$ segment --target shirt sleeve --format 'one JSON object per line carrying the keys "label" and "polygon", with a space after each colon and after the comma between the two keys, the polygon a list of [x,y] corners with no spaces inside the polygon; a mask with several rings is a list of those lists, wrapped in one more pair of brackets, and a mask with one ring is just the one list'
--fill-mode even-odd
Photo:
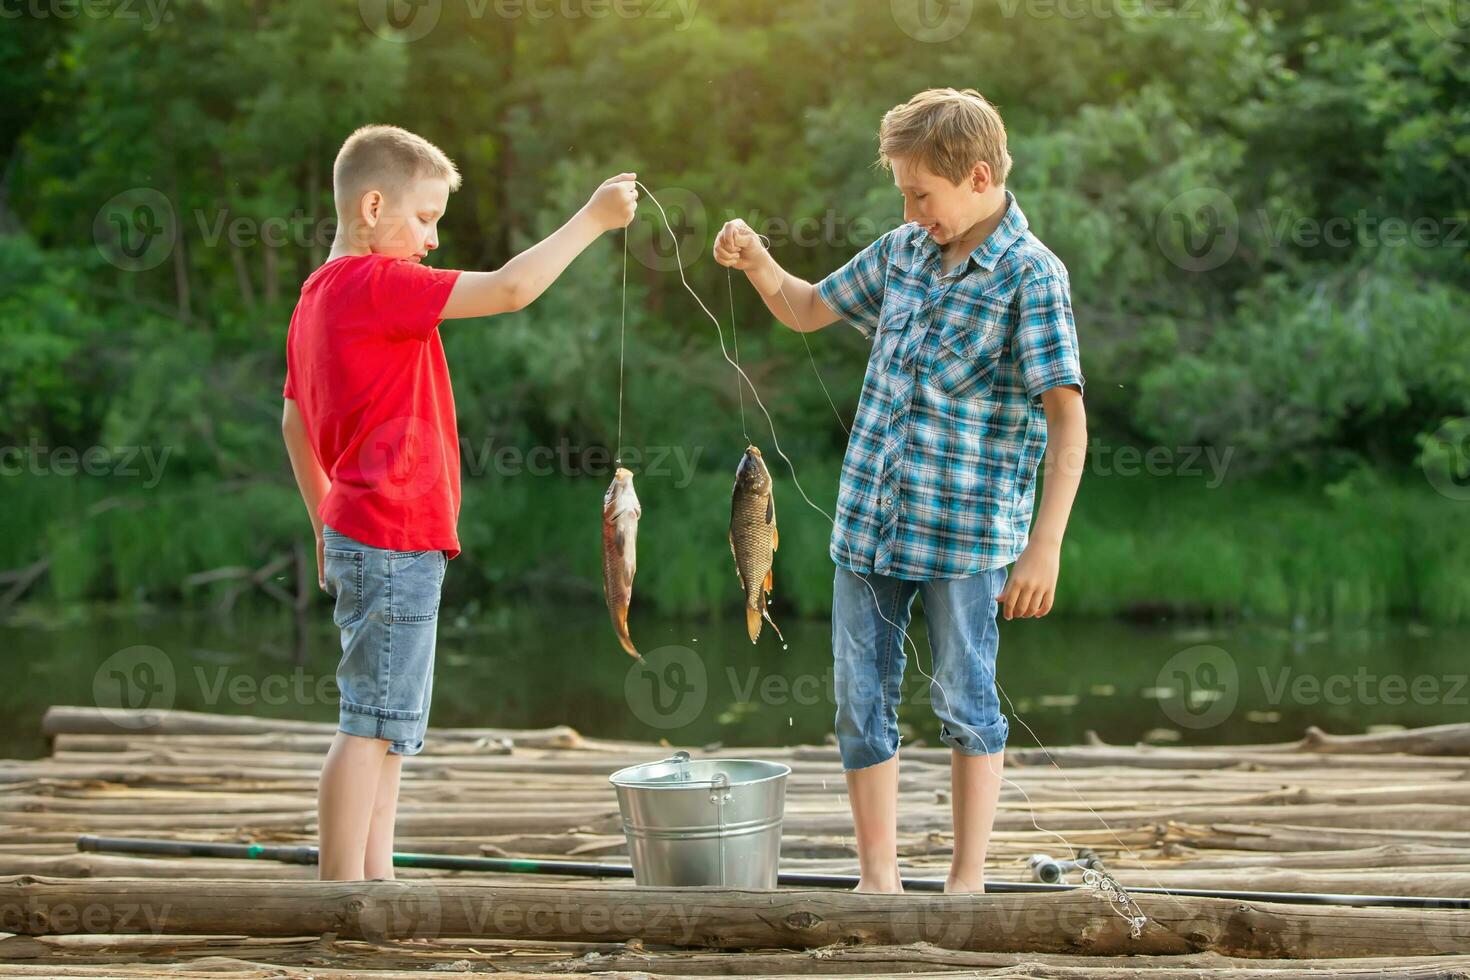
{"label": "shirt sleeve", "polygon": [[818,296],[830,309],[870,340],[875,336],[884,295],[888,262],[894,232],[889,232],[866,247],[843,266],[820,281],[817,286]]}
{"label": "shirt sleeve", "polygon": [[291,399],[295,400],[294,388],[291,368],[290,345],[290,330],[288,329],[286,348],[286,370],[282,393],[283,398]]}
{"label": "shirt sleeve", "polygon": [[370,281],[370,298],[375,312],[395,339],[425,341],[442,320],[441,313],[461,271],[437,269],[404,259],[392,259],[379,264]]}
{"label": "shirt sleeve", "polygon": [[1037,400],[1045,390],[1062,385],[1076,385],[1081,392],[1084,384],[1068,284],[1063,276],[1050,274],[1028,282],[1021,288],[1019,318],[1012,348],[1022,376],[1028,398]]}

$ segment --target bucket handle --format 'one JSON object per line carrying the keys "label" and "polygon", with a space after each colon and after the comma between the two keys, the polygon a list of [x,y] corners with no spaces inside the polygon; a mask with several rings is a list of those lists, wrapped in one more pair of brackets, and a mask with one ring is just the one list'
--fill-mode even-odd
{"label": "bucket handle", "polygon": [[729,776],[722,770],[714,774],[710,782],[710,803],[720,805],[727,803],[731,800]]}

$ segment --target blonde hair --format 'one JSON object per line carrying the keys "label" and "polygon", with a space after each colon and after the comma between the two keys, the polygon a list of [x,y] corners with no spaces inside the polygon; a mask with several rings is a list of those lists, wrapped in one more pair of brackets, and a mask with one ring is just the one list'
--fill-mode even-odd
{"label": "blonde hair", "polygon": [[903,104],[890,109],[883,117],[879,133],[879,163],[890,170],[892,157],[912,157],[933,172],[957,184],[966,180],[976,162],[988,163],[995,183],[1003,185],[1010,170],[1012,161],[1007,149],[1007,136],[1003,121],[995,107],[974,89],[933,88],[919,93]]}
{"label": "blonde hair", "polygon": [[416,179],[439,178],[446,180],[451,191],[458,190],[461,180],[459,172],[448,156],[436,146],[418,135],[392,125],[367,125],[357,129],[348,137],[337,154],[333,170],[334,198],[339,215],[348,213],[363,193],[376,188],[386,191],[400,190]]}

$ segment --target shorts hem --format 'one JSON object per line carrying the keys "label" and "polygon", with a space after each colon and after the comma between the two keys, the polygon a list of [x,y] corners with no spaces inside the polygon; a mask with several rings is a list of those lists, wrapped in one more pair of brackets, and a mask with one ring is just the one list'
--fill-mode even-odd
{"label": "shorts hem", "polygon": [[[896,757],[898,753],[897,747],[885,754],[866,752],[855,754],[844,753],[839,746],[839,753],[845,773],[862,771],[884,763]],[[851,760],[861,764],[849,764]],[[865,761],[871,757],[872,761]]]}
{"label": "shorts hem", "polygon": [[[364,706],[343,702],[339,714],[339,731],[351,735],[391,742],[389,751],[398,754],[412,755],[422,751],[423,745],[421,734],[424,730],[422,712],[415,712],[413,718],[389,718],[380,713],[383,709],[368,709]],[[408,714],[404,712],[394,712],[399,715]]]}
{"label": "shorts hem", "polygon": [[342,712],[350,712],[382,719],[386,721],[401,721],[418,722],[422,717],[424,712],[386,708],[370,705],[365,705],[339,698],[339,704]]}
{"label": "shorts hem", "polygon": [[941,726],[940,740],[963,755],[977,756],[997,754],[1005,749],[1008,739],[1009,726],[1003,715],[1000,720],[992,724],[971,730],[967,728],[960,736],[951,733],[947,724]]}

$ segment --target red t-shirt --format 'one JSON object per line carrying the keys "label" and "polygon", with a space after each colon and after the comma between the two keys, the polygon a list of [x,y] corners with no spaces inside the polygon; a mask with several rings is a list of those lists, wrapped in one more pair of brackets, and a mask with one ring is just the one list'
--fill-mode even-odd
{"label": "red t-shirt", "polygon": [[426,267],[413,261],[374,254],[339,257],[319,267],[304,283],[288,330],[285,397],[295,400],[320,463],[332,484],[317,514],[327,525],[370,546],[392,550],[445,550],[452,559],[460,552],[456,528],[460,504],[460,459],[452,388],[438,327],[440,314],[460,272]]}

